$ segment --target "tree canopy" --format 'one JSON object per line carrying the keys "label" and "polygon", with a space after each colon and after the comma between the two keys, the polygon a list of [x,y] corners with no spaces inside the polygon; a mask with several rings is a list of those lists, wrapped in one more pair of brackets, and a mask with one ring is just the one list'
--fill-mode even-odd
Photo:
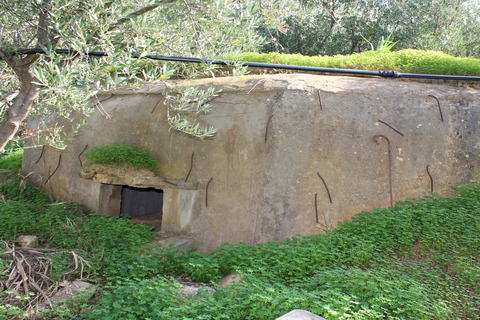
{"label": "tree canopy", "polygon": [[[4,148],[6,143],[12,139],[27,115],[34,113],[46,116],[54,114],[68,118],[74,113],[90,113],[93,105],[99,105],[95,94],[101,90],[109,90],[119,85],[139,86],[142,81],[165,81],[176,72],[185,77],[211,72],[210,66],[203,66],[202,70],[195,66],[185,65],[160,64],[132,56],[141,56],[148,52],[159,52],[169,55],[180,55],[216,57],[248,50],[256,50],[264,41],[255,31],[258,16],[244,16],[235,1],[208,1],[142,0],[113,1],[21,0],[2,0],[0,5],[2,11],[0,55],[4,62],[2,73],[3,120],[0,126],[0,148]],[[45,55],[10,54],[24,48],[43,48]],[[46,124],[38,131],[48,134],[53,141],[60,131],[51,124]],[[54,48],[67,48],[78,52],[72,56],[60,56],[54,53]],[[100,58],[90,58],[87,53],[96,50],[106,51],[108,55]],[[249,10],[254,11],[255,4],[250,4]]]}

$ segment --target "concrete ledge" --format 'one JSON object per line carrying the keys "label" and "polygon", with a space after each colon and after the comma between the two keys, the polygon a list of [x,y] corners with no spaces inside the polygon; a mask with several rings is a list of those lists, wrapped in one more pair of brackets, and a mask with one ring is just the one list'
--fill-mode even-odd
{"label": "concrete ledge", "polygon": [[162,189],[167,188],[188,189],[193,190],[198,188],[198,183],[193,182],[185,182],[182,180],[166,179],[162,177],[155,176],[154,172],[144,169],[139,169],[132,166],[125,165],[117,166],[113,165],[91,164],[87,164],[82,169],[80,176],[85,179],[90,179],[98,183],[114,185],[126,185],[138,188],[149,188]]}
{"label": "concrete ledge", "polygon": [[171,236],[167,238],[156,242],[165,246],[171,245],[174,247],[178,248],[179,251],[184,251],[189,250],[194,248],[193,241],[193,239],[184,237],[176,236]]}

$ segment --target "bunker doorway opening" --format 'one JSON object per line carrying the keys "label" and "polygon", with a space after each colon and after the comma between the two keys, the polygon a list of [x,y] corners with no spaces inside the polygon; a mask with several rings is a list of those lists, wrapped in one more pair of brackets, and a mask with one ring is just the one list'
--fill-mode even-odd
{"label": "bunker doorway opening", "polygon": [[143,224],[154,227],[156,231],[160,231],[161,227],[163,212],[163,199],[164,193],[162,189],[146,188],[136,188],[128,186],[122,186],[121,196],[120,215],[122,217],[129,217],[134,223]]}

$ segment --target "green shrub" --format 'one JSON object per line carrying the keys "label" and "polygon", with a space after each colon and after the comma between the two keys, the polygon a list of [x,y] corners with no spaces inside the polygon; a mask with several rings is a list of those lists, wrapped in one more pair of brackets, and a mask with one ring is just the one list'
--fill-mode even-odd
{"label": "green shrub", "polygon": [[201,291],[195,298],[181,298],[177,292],[178,284],[174,281],[159,277],[137,281],[126,281],[122,284],[112,287],[98,305],[82,316],[88,319],[246,319],[274,319],[294,309],[304,309],[323,316],[328,319],[343,319],[347,318],[368,320],[373,319],[449,319],[448,315],[451,311],[442,300],[433,295],[429,286],[398,271],[387,269],[364,270],[356,268],[331,268],[298,283],[288,284],[277,281],[269,281],[259,277],[245,275],[242,283],[233,284],[225,288],[216,288],[216,292]]}
{"label": "green shrub", "polygon": [[105,164],[114,164],[123,163],[132,165],[137,168],[144,168],[152,171],[156,174],[160,174],[158,167],[158,161],[151,153],[137,146],[127,144],[111,143],[112,144],[100,145],[88,150],[84,153],[86,158],[90,163]]}
{"label": "green shrub", "polygon": [[393,51],[378,54],[374,52],[370,51],[349,55],[323,56],[305,56],[298,54],[265,53],[265,54],[250,52],[243,53],[239,56],[231,57],[232,60],[267,63],[318,67],[335,68],[341,68],[367,70],[390,70],[407,73],[432,74],[475,76],[480,76],[480,59],[468,58],[458,58],[445,54],[441,52],[406,49],[407,50]]}

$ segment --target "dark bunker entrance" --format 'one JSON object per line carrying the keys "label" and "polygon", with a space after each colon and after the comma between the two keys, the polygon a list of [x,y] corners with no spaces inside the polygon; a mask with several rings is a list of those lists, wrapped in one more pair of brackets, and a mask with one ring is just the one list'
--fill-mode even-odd
{"label": "dark bunker entrance", "polygon": [[148,225],[154,227],[156,231],[160,231],[161,227],[163,208],[163,199],[164,193],[162,189],[146,188],[136,188],[128,186],[122,186],[121,198],[120,215],[122,217],[127,217],[131,218],[132,222]]}

